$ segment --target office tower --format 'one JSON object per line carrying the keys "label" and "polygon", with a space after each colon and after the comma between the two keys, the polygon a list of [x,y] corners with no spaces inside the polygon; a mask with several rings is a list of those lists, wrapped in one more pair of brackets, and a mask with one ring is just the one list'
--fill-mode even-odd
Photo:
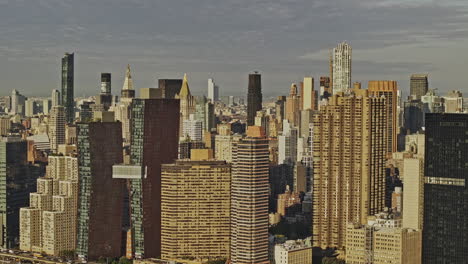
{"label": "office tower", "polygon": [[387,105],[387,130],[388,146],[387,150],[389,154],[397,151],[397,134],[398,130],[397,119],[397,97],[398,89],[396,81],[369,81],[368,86],[369,94],[378,97],[385,97]]}
{"label": "office tower", "polygon": [[285,109],[285,117],[289,122],[291,124],[294,126],[298,126],[300,121],[300,102],[301,98],[297,93],[297,86],[295,83],[291,84],[290,93],[288,97],[286,98]]}
{"label": "office tower", "polygon": [[425,154],[424,167],[425,181],[424,190],[423,251],[423,263],[427,264],[436,263],[464,263],[468,258],[468,227],[466,223],[468,208],[468,190],[465,186],[468,176],[468,133],[468,114],[426,114]]}
{"label": "office tower", "polygon": [[202,121],[203,126],[202,127],[204,133],[209,132],[213,129],[215,128],[215,124],[216,118],[214,108],[214,104],[208,100],[205,96],[203,96],[196,99],[195,111],[194,116],[196,120],[198,120]]}
{"label": "office tower", "polygon": [[256,118],[255,116],[255,121],[254,125],[257,126],[261,126],[264,130],[267,136],[269,135],[269,131],[270,117],[271,116],[267,115],[265,111],[261,110],[262,111],[257,111]]}
{"label": "office tower", "polygon": [[131,99],[135,97],[135,91],[133,85],[133,80],[131,74],[131,69],[129,63],[127,66],[124,82],[123,87],[121,93],[121,100],[124,101],[131,101]]}
{"label": "office tower", "polygon": [[26,98],[22,95],[21,95],[16,89],[12,91],[11,100],[11,114],[15,114],[24,115],[24,111]]}
{"label": "office tower", "polygon": [[27,117],[31,117],[35,114],[35,110],[36,106],[35,100],[28,98],[25,103],[25,116]]}
{"label": "office tower", "polygon": [[179,131],[183,132],[183,123],[184,121],[189,119],[190,115],[195,113],[196,108],[196,104],[195,99],[191,94],[189,88],[186,74],[184,74],[184,77],[180,91],[175,97],[176,99],[180,99],[180,121],[179,125],[180,125]]}
{"label": "office tower", "polygon": [[50,148],[53,152],[57,152],[59,144],[65,144],[65,133],[66,117],[65,108],[62,106],[56,106],[52,108],[50,115],[49,128],[49,132]]}
{"label": "office tower", "polygon": [[303,104],[302,110],[306,110],[310,109],[315,110],[316,108],[316,92],[314,89],[314,79],[311,77],[304,77],[303,85],[303,89],[302,106]]}
{"label": "office tower", "polygon": [[416,133],[421,130],[425,123],[424,118],[425,111],[424,104],[419,100],[410,100],[406,102],[404,102],[404,130],[408,132],[408,134],[411,134]]}
{"label": "office tower", "polygon": [[394,263],[399,264],[421,264],[421,231],[409,228],[402,228],[400,216],[390,213],[381,213],[369,219],[368,223],[364,225],[358,224],[348,224],[346,232],[346,263],[355,264],[365,264],[369,263],[378,264]]}
{"label": "office tower", "polygon": [[262,94],[261,79],[261,75],[257,72],[254,73],[250,74],[249,75],[248,89],[247,102],[247,125],[250,126],[254,125],[255,121],[256,112],[262,109]]}
{"label": "office tower", "polygon": [[[442,97],[438,95],[437,96],[436,90],[438,89],[429,89],[427,93],[421,97],[420,101],[424,104],[424,112],[435,113],[441,113],[446,112],[446,103],[449,102],[449,106],[450,105],[454,107],[449,107],[450,110],[453,110],[453,112],[456,112],[457,106],[458,104],[456,98],[450,98],[446,101],[446,97]],[[452,101],[455,104],[450,104],[450,99],[456,99]],[[417,101],[419,100],[414,100]]]}
{"label": "office tower", "polygon": [[101,73],[101,83],[100,94],[98,95],[96,104],[102,105],[105,111],[107,111],[110,107],[112,105],[112,101],[113,97],[111,93],[111,73]]}
{"label": "office tower", "polygon": [[162,164],[161,181],[161,258],[167,260],[185,259],[189,258],[199,261],[211,259],[225,259],[229,258],[230,234],[230,199],[231,165],[223,161],[213,161],[213,152],[209,149],[192,150],[191,160],[178,160],[173,164]]}
{"label": "office tower", "polygon": [[[215,136],[215,159],[218,160],[223,160],[227,162],[232,163],[233,159],[233,155],[234,139],[233,135],[231,135],[231,129],[229,124],[218,124],[218,129],[217,127],[218,135]],[[242,136],[237,137],[238,138]]]}
{"label": "office tower", "polygon": [[1,227],[0,230],[0,247],[5,248],[13,248],[17,247],[20,240],[19,231],[20,227],[19,223],[20,213],[20,208],[29,206],[29,194],[35,191],[36,187],[36,181],[38,177],[42,176],[43,168],[27,164],[27,141],[14,137],[3,137],[0,143],[0,179],[2,187],[0,190],[0,202],[2,205],[2,210],[0,210]]}
{"label": "office tower", "polygon": [[312,264],[312,248],[310,244],[309,245],[302,240],[289,240],[282,244],[277,244],[274,246],[275,262],[277,264]]}
{"label": "office tower", "polygon": [[208,81],[208,99],[210,99],[213,103],[217,101],[219,101],[219,87],[215,84],[213,79],[211,78],[209,78]]}
{"label": "office tower", "polygon": [[343,248],[345,242],[346,226],[348,222],[355,222],[366,223],[368,215],[373,215],[383,210],[385,201],[385,156],[387,148],[386,130],[386,106],[384,98],[369,97],[366,90],[354,90],[354,95],[344,97],[342,93],[335,94],[329,100],[329,104],[323,107],[321,111],[314,115],[312,136],[314,169],[313,188],[313,200],[316,205],[313,214],[313,245],[324,248],[331,247]]}
{"label": "office tower", "polygon": [[1,119],[0,117],[0,136],[7,136],[10,131],[10,130],[12,123],[10,119],[11,118],[6,117],[2,117]]}
{"label": "office tower", "polygon": [[403,173],[404,184],[403,207],[403,227],[421,230],[423,229],[423,220],[424,198],[424,163],[423,159],[415,157],[404,158]]}
{"label": "office tower", "polygon": [[330,77],[325,76],[321,76],[320,79],[320,100],[326,99],[332,95],[331,82]]}
{"label": "office tower", "polygon": [[445,109],[444,113],[459,113],[463,112],[463,97],[461,92],[459,91],[451,91],[443,98]]}
{"label": "office tower", "polygon": [[112,166],[123,162],[121,124],[117,122],[90,122],[88,123],[77,123],[78,140],[77,145],[79,173],[79,191],[77,241],[77,247],[76,252],[79,258],[90,260],[96,260],[100,257],[113,257],[121,255],[122,209],[125,181],[112,178]]}
{"label": "office tower", "polygon": [[161,254],[161,164],[166,164],[173,163],[177,156],[178,152],[180,107],[179,100],[169,99],[134,99],[132,106],[132,115],[131,158],[130,163],[135,166],[140,166],[146,170],[146,177],[137,179],[130,179],[130,192],[133,194],[130,199],[131,211],[131,223],[135,256],[138,258],[146,258],[159,257]]}
{"label": "office tower", "polygon": [[315,110],[307,109],[309,110],[304,110],[300,113],[301,115],[299,127],[299,137],[300,137],[304,139],[305,147],[306,147],[310,148],[310,124],[313,123],[313,116],[316,111]]}
{"label": "office tower", "polygon": [[159,79],[158,81],[159,87],[160,90],[161,88],[161,98],[169,99],[173,99],[177,97],[175,96],[180,93],[181,88],[183,84],[183,80],[179,79]]}
{"label": "office tower", "polygon": [[264,264],[269,263],[268,252],[268,197],[269,189],[268,185],[269,165],[269,158],[268,141],[261,127],[249,126],[247,132],[247,137],[243,139],[238,143],[235,157],[231,189],[231,263],[235,264],[244,263],[253,263]]}
{"label": "office tower", "polygon": [[29,207],[20,208],[20,249],[25,251],[44,252],[49,255],[59,256],[66,250],[74,250],[76,245],[77,206],[78,196],[78,161],[76,157],[66,156],[49,156],[46,176],[37,180],[37,191],[30,194],[30,202]]}
{"label": "office tower", "polygon": [[202,137],[203,125],[202,121],[198,120],[195,120],[194,116],[195,115],[191,114],[189,119],[183,121],[183,131],[182,136],[183,138],[187,138],[194,141],[202,141]]}
{"label": "office tower", "polygon": [[49,115],[49,112],[51,108],[51,101],[48,99],[44,99],[42,102],[43,106],[42,104],[42,113],[45,115]]}
{"label": "office tower", "polygon": [[333,49],[333,72],[332,81],[333,79],[332,89],[333,95],[340,92],[344,92],[345,94],[349,94],[352,87],[351,84],[351,74],[352,52],[352,48],[348,43],[344,42],[339,44],[336,48]]}
{"label": "office tower", "polygon": [[287,120],[283,120],[283,130],[282,135],[279,136],[278,141],[278,164],[286,164],[293,165],[296,163],[297,157],[298,133],[297,129],[290,124]]}
{"label": "office tower", "polygon": [[54,89],[52,90],[51,101],[51,107],[52,107],[56,106],[61,105],[61,100],[60,91],[56,90],[58,89]]}
{"label": "office tower", "polygon": [[67,123],[73,123],[75,115],[74,104],[74,53],[65,53],[64,57],[62,57],[62,85],[61,96],[62,94],[61,104],[65,109],[65,119]]}
{"label": "office tower", "polygon": [[135,95],[135,91],[133,88],[133,80],[131,74],[130,65],[127,65],[126,73],[124,82],[123,87],[121,93],[121,100],[114,108],[115,116],[115,120],[122,122],[122,136],[125,143],[129,143],[131,139],[131,120],[130,122],[131,114],[131,103]]}
{"label": "office tower", "polygon": [[190,138],[186,138],[181,140],[180,139],[178,146],[178,159],[190,159],[191,157],[191,151],[194,149],[203,149],[207,148],[205,142],[192,140]]}
{"label": "office tower", "polygon": [[410,95],[413,99],[420,100],[422,95],[423,96],[427,93],[428,89],[428,75],[426,74],[412,74],[410,78]]}
{"label": "office tower", "polygon": [[285,119],[285,110],[286,96],[279,96],[278,95],[277,100],[275,103],[275,111],[277,120],[281,122]]}

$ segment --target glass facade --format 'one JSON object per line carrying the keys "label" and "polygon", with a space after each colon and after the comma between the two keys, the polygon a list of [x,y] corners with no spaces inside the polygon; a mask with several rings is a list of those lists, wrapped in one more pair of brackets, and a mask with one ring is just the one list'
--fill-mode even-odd
{"label": "glass facade", "polygon": [[62,104],[65,108],[66,115],[66,119],[67,123],[72,123],[75,115],[74,110],[74,53],[66,53],[62,59],[62,94]]}
{"label": "glass facade", "polygon": [[423,259],[423,263],[427,264],[438,263],[466,263],[468,256],[468,221],[468,190],[466,185],[468,178],[468,114],[426,114],[425,173],[424,198]]}
{"label": "glass facade", "polygon": [[20,208],[29,206],[29,193],[36,191],[36,182],[37,178],[44,175],[45,171],[44,167],[39,165],[29,165],[27,162],[27,142],[19,139],[10,140],[4,137],[0,145],[0,236],[0,246],[4,248],[13,248],[18,246],[19,242],[19,210]]}

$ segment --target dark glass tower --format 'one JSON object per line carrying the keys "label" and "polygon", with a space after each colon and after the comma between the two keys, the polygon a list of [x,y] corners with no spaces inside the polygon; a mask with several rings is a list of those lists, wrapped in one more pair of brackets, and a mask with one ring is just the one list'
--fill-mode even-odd
{"label": "dark glass tower", "polygon": [[415,99],[420,100],[422,95],[423,96],[427,93],[428,89],[428,75],[426,74],[413,74],[410,78],[410,95]]}
{"label": "dark glass tower", "polygon": [[20,208],[29,206],[29,193],[36,191],[36,182],[37,178],[43,176],[45,172],[44,167],[28,164],[27,157],[27,142],[19,138],[11,137],[2,137],[0,143],[0,233],[0,247],[5,248],[13,248],[18,246],[19,242],[19,215]]}
{"label": "dark glass tower", "polygon": [[97,104],[99,104],[103,106],[104,110],[108,110],[112,104],[111,83],[111,73],[101,73],[101,86],[100,93],[98,97]]}
{"label": "dark glass tower", "polygon": [[112,165],[123,163],[122,146],[122,126],[120,122],[90,122],[90,123],[77,123],[77,147],[78,153],[79,191],[77,235],[77,246],[76,251],[79,257],[89,260],[96,260],[100,257],[110,257],[121,256],[122,208],[125,186],[125,181],[112,178]]}
{"label": "dark glass tower", "polygon": [[247,124],[248,126],[252,126],[255,124],[255,120],[256,112],[262,109],[262,102],[261,79],[261,75],[257,72],[250,74],[249,75],[248,92],[247,115]]}
{"label": "dark glass tower", "polygon": [[75,116],[74,109],[74,53],[66,53],[62,59],[62,88],[61,92],[62,96],[62,104],[65,108],[66,118],[66,123],[72,123],[74,120],[74,114]]}
{"label": "dark glass tower", "polygon": [[468,114],[438,114],[432,113],[426,115],[425,166],[423,246],[423,263],[427,264],[452,263],[465,263],[468,259],[468,190],[467,186],[468,182]]}
{"label": "dark glass tower", "polygon": [[179,135],[180,105],[180,101],[175,99],[134,99],[132,103],[132,118],[131,153],[130,157],[132,165],[144,167],[147,175],[141,179],[130,179],[130,193],[131,223],[133,239],[133,245],[136,258],[149,258],[160,257],[161,253],[161,165],[173,163],[177,159]]}
{"label": "dark glass tower", "polygon": [[176,94],[178,94],[181,88],[182,84],[182,79],[158,79],[159,89],[161,89],[161,97],[167,99],[174,99]]}

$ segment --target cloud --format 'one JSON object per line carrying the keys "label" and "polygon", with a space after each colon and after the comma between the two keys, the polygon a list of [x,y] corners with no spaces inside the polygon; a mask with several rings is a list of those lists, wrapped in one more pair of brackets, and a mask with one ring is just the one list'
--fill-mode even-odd
{"label": "cloud", "polygon": [[[49,94],[50,86],[55,88],[59,77],[58,64],[64,51],[76,51],[77,89],[82,93],[92,94],[97,92],[95,76],[102,71],[113,72],[116,79],[121,79],[125,65],[129,62],[135,64],[136,85],[148,86],[154,84],[154,79],[166,75],[179,76],[181,72],[193,72],[191,88],[197,93],[205,92],[206,78],[215,75],[220,86],[233,93],[244,94],[246,84],[246,74],[253,69],[260,69],[264,74],[265,92],[273,94],[286,93],[290,82],[298,81],[304,74],[317,76],[327,74],[328,50],[343,40],[349,41],[353,48],[353,74],[357,79],[374,78],[378,76],[388,76],[403,81],[412,71],[417,72],[421,69],[431,70],[434,81],[442,90],[460,86],[465,80],[452,74],[457,71],[447,58],[459,58],[468,37],[468,2],[456,0],[441,1],[423,0],[230,0],[225,1],[207,0],[192,1],[184,0],[167,1],[163,0],[37,0],[33,1],[13,0],[0,0],[0,35],[2,39],[0,56],[15,62],[1,67],[0,76],[2,80],[1,92],[5,94],[13,88],[33,87],[38,93]],[[38,75],[34,80],[19,78],[23,72]],[[43,67],[37,67],[30,61],[40,61]]]}

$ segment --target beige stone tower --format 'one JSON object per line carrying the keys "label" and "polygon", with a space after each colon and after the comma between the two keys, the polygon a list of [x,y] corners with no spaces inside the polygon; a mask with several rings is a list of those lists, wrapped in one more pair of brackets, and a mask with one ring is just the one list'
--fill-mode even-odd
{"label": "beige stone tower", "polygon": [[313,115],[313,143],[314,175],[313,196],[314,204],[317,204],[313,214],[313,246],[342,248],[345,244],[346,226],[349,222],[367,223],[367,216],[381,212],[384,207],[385,197],[385,170],[386,138],[386,111],[384,98],[370,97],[366,90],[354,89],[352,94],[348,96],[339,93],[330,98],[328,105],[323,107],[322,111]]}
{"label": "beige stone tower", "polygon": [[162,166],[162,189],[161,204],[162,208],[161,241],[162,258],[166,260],[172,260],[193,258],[198,261],[204,261],[216,259],[225,259],[229,257],[230,233],[230,199],[231,165],[223,161],[214,161],[211,149],[194,149],[191,155],[191,160],[178,160],[173,164],[166,164]]}

